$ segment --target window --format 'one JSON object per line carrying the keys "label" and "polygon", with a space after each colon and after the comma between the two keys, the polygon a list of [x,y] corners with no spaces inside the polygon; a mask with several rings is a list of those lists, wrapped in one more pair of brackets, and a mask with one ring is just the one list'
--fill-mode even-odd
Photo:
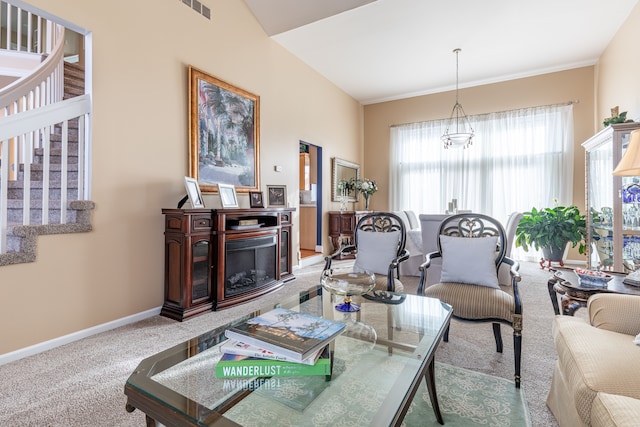
{"label": "window", "polygon": [[390,180],[391,210],[412,210],[422,213],[444,213],[451,199],[458,199],[458,208],[491,215],[504,223],[512,211],[529,211],[533,206],[540,207],[553,206],[556,197],[561,204],[572,203],[573,147],[573,105],[530,108],[468,117],[475,130],[474,144],[465,150],[452,148],[444,149],[440,138],[446,126],[445,120],[416,123],[391,127]]}

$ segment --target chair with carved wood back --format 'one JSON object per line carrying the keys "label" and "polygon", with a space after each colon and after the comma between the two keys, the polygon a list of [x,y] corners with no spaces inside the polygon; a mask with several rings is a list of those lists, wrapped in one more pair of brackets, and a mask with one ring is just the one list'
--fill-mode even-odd
{"label": "chair with carved wood back", "polygon": [[355,271],[369,271],[376,274],[376,285],[375,289],[382,290],[402,292],[403,286],[399,278],[399,264],[409,258],[409,252],[405,249],[406,239],[406,229],[403,220],[393,213],[385,212],[375,212],[363,216],[357,223],[353,242],[342,244],[336,252],[326,257],[324,270],[330,269],[333,260],[338,258],[341,254],[354,254],[356,258],[353,267]]}
{"label": "chair with carved wood back", "polygon": [[[521,341],[522,337],[522,304],[518,289],[520,279],[518,263],[505,256],[507,240],[503,226],[496,219],[482,214],[470,213],[449,216],[441,222],[438,232],[438,250],[427,254],[425,263],[420,266],[421,278],[417,294],[437,298],[453,307],[453,317],[459,320],[475,322],[492,322],[497,352],[502,352],[503,347],[500,324],[505,324],[513,327],[515,374],[515,387],[520,388]],[[429,264],[435,258],[442,258],[442,269],[440,283],[426,286]],[[510,266],[510,279],[508,283],[499,283],[498,271],[503,263]],[[448,341],[449,330],[444,335],[444,342]]]}

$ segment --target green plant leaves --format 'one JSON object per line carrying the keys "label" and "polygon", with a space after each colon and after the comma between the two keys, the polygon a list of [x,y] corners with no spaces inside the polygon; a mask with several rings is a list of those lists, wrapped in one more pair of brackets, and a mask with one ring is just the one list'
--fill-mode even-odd
{"label": "green plant leaves", "polygon": [[587,236],[585,215],[582,215],[576,206],[556,206],[552,208],[537,209],[533,207],[530,212],[525,212],[516,229],[516,246],[521,247],[527,252],[531,246],[537,250],[546,247],[563,248],[567,242],[571,243],[573,248],[579,245],[579,254],[586,254],[585,240]]}

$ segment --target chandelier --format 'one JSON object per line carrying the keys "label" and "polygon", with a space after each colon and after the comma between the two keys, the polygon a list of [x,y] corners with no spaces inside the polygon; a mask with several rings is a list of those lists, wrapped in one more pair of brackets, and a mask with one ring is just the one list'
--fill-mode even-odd
{"label": "chandelier", "polygon": [[466,148],[471,145],[474,132],[461,104],[459,103],[458,88],[458,59],[461,48],[457,48],[452,51],[456,54],[456,102],[454,106],[445,132],[441,138],[444,144],[444,148],[447,149],[450,147],[461,147]]}

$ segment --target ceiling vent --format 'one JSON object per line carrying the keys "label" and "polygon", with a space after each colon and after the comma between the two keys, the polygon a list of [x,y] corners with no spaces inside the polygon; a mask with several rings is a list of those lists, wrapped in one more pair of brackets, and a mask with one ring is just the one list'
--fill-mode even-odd
{"label": "ceiling vent", "polygon": [[211,18],[211,13],[210,9],[199,1],[197,0],[182,0],[182,3],[192,8],[192,9],[206,18],[210,20]]}

